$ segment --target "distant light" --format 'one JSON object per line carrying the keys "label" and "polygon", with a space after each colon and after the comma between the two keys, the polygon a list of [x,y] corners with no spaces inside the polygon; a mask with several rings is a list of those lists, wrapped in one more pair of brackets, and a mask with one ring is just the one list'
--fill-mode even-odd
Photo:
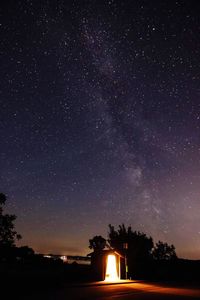
{"label": "distant light", "polygon": [[44,255],[45,258],[51,258],[51,256],[49,255]]}
{"label": "distant light", "polygon": [[107,259],[106,272],[105,277],[105,281],[116,281],[120,280],[117,270],[116,256],[114,255],[108,255]]}
{"label": "distant light", "polygon": [[60,258],[63,262],[67,262],[67,256],[61,256]]}

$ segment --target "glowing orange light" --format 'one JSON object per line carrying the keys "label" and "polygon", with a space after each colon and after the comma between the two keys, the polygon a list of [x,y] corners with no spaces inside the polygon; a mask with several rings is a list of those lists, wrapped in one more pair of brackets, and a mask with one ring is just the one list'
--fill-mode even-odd
{"label": "glowing orange light", "polygon": [[116,281],[120,280],[117,270],[116,256],[114,255],[108,255],[107,259],[106,272],[105,277],[105,281]]}

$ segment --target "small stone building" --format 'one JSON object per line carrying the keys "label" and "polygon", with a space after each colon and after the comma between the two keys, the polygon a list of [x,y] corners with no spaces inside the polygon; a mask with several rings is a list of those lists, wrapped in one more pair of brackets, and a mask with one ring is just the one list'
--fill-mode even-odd
{"label": "small stone building", "polygon": [[100,281],[104,280],[109,281],[114,281],[118,280],[122,278],[122,269],[124,269],[124,259],[122,255],[121,255],[117,252],[113,250],[97,250],[87,255],[91,257],[91,263],[94,280]]}

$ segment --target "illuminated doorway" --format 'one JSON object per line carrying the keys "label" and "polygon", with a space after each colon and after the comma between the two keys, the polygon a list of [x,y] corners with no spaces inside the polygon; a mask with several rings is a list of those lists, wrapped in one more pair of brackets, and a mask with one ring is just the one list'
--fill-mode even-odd
{"label": "illuminated doorway", "polygon": [[107,257],[106,266],[105,281],[116,281],[120,280],[119,273],[120,269],[119,260],[119,258],[117,263],[116,255],[112,254],[109,254]]}

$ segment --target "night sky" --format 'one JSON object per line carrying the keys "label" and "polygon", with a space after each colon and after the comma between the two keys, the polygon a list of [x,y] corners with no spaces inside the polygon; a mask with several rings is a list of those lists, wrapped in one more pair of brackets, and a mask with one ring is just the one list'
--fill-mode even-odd
{"label": "night sky", "polygon": [[19,244],[28,245],[41,253],[70,254],[86,255],[89,251],[87,240],[95,235],[107,236],[108,224],[118,225],[124,223],[153,237],[155,242],[159,240],[175,244],[178,256],[188,258],[200,258],[200,68],[200,5],[199,1],[130,1],[116,0],[47,1],[1,1],[0,42],[1,65],[0,98],[0,191],[8,195],[7,212],[17,214],[16,228],[23,238]]}

